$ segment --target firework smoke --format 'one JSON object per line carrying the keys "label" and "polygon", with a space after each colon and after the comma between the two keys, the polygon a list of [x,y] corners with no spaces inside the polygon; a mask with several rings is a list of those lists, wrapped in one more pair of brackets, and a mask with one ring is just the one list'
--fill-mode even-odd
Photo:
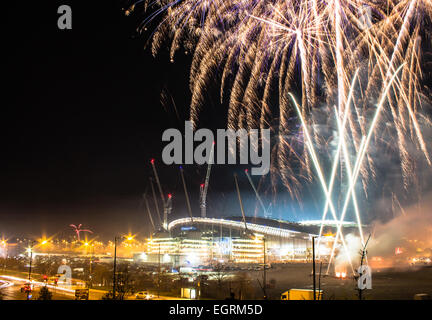
{"label": "firework smoke", "polygon": [[386,223],[376,223],[373,229],[374,236],[370,243],[369,252],[370,256],[382,257],[386,262],[386,264],[394,267],[404,267],[409,263],[411,258],[421,257],[432,258],[432,194],[428,194],[428,199],[420,203],[400,211],[400,215]]}
{"label": "firework smoke", "polygon": [[[341,240],[349,259],[350,255],[346,246],[341,226],[348,211],[353,211],[359,226],[360,243],[364,243],[358,199],[357,185],[362,185],[363,199],[367,200],[370,182],[377,180],[377,159],[371,155],[378,152],[382,154],[396,151],[404,189],[408,191],[410,186],[417,183],[416,172],[416,159],[411,156],[407,146],[412,146],[421,151],[425,162],[432,165],[422,128],[424,123],[428,123],[424,102],[430,89],[422,80],[423,73],[422,66],[430,63],[428,36],[432,29],[432,1],[426,0],[257,0],[223,1],[219,0],[141,0],[132,4],[125,14],[129,15],[142,3],[148,14],[139,29],[144,30],[151,22],[159,21],[150,44],[155,55],[168,40],[171,62],[180,48],[191,54],[190,85],[191,94],[190,117],[196,127],[205,101],[205,94],[213,82],[219,82],[221,104],[228,104],[227,128],[271,128],[278,138],[274,142],[271,175],[272,185],[279,177],[291,196],[300,199],[300,189],[309,183],[318,181],[325,196],[324,221],[328,210],[339,223],[335,243]],[[323,124],[316,119],[317,110],[326,110],[327,116]],[[333,128],[328,136],[320,134],[320,126]]]}
{"label": "firework smoke", "polygon": [[[301,113],[307,125],[314,128],[313,110],[327,105],[332,114],[335,105],[340,120],[344,117],[351,81],[357,69],[359,74],[359,84],[353,98],[353,107],[348,115],[345,136],[348,145],[342,157],[345,163],[349,163],[348,155],[358,152],[362,138],[367,134],[368,126],[378,98],[384,91],[396,69],[403,64],[402,70],[386,95],[384,114],[376,131],[392,130],[391,141],[383,141],[378,134],[373,137],[375,148],[387,149],[388,144],[396,144],[405,188],[414,182],[415,164],[406,149],[406,142],[414,142],[430,164],[429,153],[417,118],[422,109],[422,64],[427,65],[429,59],[423,48],[431,28],[432,4],[430,0],[333,0],[325,2],[318,0],[249,0],[231,1],[212,0],[136,1],[127,11],[128,16],[141,3],[148,14],[139,29],[144,30],[150,22],[159,21],[152,38],[152,51],[155,55],[168,40],[170,44],[170,59],[174,62],[175,54],[180,48],[193,55],[190,76],[190,87],[192,94],[190,118],[196,124],[205,101],[205,94],[210,84],[219,81],[221,101],[228,104],[227,126],[231,128],[271,127],[279,138],[275,144],[274,153],[277,159],[273,164],[272,175],[279,177],[293,198],[298,196],[303,183],[313,181],[312,163],[303,140],[302,129],[291,118],[296,115],[289,93],[300,96]],[[374,158],[368,154],[360,169],[360,180],[366,197],[368,181],[377,177]],[[315,132],[311,132],[315,146],[327,143]],[[340,179],[347,179],[347,173],[341,173]],[[334,115],[327,118],[332,121]]]}

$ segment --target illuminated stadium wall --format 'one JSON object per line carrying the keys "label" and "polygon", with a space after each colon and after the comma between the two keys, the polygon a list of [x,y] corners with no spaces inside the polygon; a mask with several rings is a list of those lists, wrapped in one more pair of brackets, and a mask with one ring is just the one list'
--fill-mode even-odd
{"label": "illuminated stadium wall", "polygon": [[264,259],[264,244],[265,246],[266,262],[303,261],[311,257],[311,241],[314,229],[295,224],[266,219],[260,219],[252,222],[252,219],[247,219],[246,223],[235,217],[231,219],[218,219],[197,217],[192,220],[188,218],[176,219],[168,225],[169,232],[156,233],[148,243],[148,251],[141,261],[146,262],[171,264],[175,266],[190,266],[203,265],[218,261],[226,263],[262,263]]}

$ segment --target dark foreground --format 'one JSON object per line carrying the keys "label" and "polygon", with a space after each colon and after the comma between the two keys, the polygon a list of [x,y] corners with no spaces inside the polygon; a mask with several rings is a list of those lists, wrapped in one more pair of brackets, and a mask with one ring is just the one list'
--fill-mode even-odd
{"label": "dark foreground", "polygon": [[[409,300],[413,299],[415,294],[422,293],[428,293],[432,298],[432,267],[408,267],[401,269],[377,269],[372,271],[372,289],[364,291],[363,295],[365,299],[376,300],[395,300],[402,299]],[[312,278],[311,274],[312,268],[311,264],[281,264],[267,270],[267,282],[274,282],[274,288],[268,289],[267,293],[270,299],[279,299],[282,292],[292,288],[297,288],[312,289]],[[340,300],[353,299],[358,299],[357,292],[357,282],[350,276],[343,280],[330,276],[324,276],[326,267],[322,266],[323,274],[320,281],[321,283],[321,288],[324,292],[323,299],[327,300],[332,299]],[[258,271],[250,273],[250,277],[261,280],[264,273]],[[257,286],[256,290],[262,291],[259,286],[256,279]],[[317,275],[317,287],[319,282]]]}

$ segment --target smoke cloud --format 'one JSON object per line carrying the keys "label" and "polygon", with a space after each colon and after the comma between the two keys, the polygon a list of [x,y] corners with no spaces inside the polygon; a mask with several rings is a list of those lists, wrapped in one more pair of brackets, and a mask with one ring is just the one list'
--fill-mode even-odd
{"label": "smoke cloud", "polygon": [[[385,223],[376,222],[370,227],[371,237],[367,247],[367,252],[368,262],[372,268],[405,268],[409,266],[413,263],[413,259],[426,258],[432,259],[432,192],[421,203],[405,208],[401,208],[398,216]],[[352,263],[355,269],[360,263],[360,253],[362,249],[361,240],[359,236],[354,234],[346,234],[345,239]],[[335,260],[335,271],[349,271],[349,260],[345,251],[341,246]],[[365,233],[365,239],[369,236]]]}
{"label": "smoke cloud", "polygon": [[432,194],[428,194],[428,196],[420,203],[401,210],[398,216],[384,224],[378,223],[373,226],[372,237],[371,242],[368,248],[369,257],[377,256],[381,257],[390,262],[393,267],[402,266],[408,263],[410,259],[417,257],[432,257]]}

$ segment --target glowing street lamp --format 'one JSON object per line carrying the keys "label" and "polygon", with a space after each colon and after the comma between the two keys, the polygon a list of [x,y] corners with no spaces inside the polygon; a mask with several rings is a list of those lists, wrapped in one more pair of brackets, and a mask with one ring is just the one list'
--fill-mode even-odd
{"label": "glowing street lamp", "polygon": [[0,245],[4,248],[2,249],[7,250],[7,244],[8,246],[7,240],[3,239],[0,241]]}
{"label": "glowing street lamp", "polygon": [[44,234],[42,237],[35,242],[37,247],[45,248],[50,245],[50,242],[52,242],[52,238],[54,237],[46,237]]}
{"label": "glowing street lamp", "polygon": [[115,236],[114,239],[114,252],[113,271],[113,300],[117,299],[116,298],[116,280],[117,282],[116,275],[116,269],[117,251],[117,241],[127,237],[123,236],[118,236],[120,237]]}
{"label": "glowing street lamp", "polygon": [[[32,265],[32,261],[33,247],[35,243],[35,241],[31,240],[29,246],[29,248],[27,248],[27,252],[28,252],[30,257],[29,268],[29,272],[28,277],[30,289],[31,287],[31,277]],[[30,300],[30,292],[28,289],[27,294],[27,300]]]}
{"label": "glowing street lamp", "polygon": [[133,235],[129,233],[128,235],[123,236],[123,237],[126,241],[130,242],[134,241],[136,235]]}
{"label": "glowing street lamp", "polygon": [[93,240],[88,241],[87,238],[83,243],[82,245],[85,250],[85,252],[86,256],[89,252],[90,253],[89,270],[87,286],[90,288],[92,287],[92,267],[94,251],[94,245]]}
{"label": "glowing street lamp", "polygon": [[[2,239],[0,243],[3,248],[4,253],[3,254],[4,258],[7,259],[8,257],[8,251],[7,240]],[[4,260],[4,269],[6,269],[6,260]]]}

